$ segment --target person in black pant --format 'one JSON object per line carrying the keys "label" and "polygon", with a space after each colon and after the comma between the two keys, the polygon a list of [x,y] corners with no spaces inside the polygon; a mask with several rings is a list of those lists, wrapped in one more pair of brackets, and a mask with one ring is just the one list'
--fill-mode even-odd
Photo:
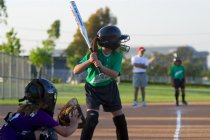
{"label": "person in black pant", "polygon": [[86,89],[86,102],[87,108],[86,119],[86,123],[82,131],[81,136],[81,140],[91,140],[96,126],[97,126],[99,115],[98,113],[100,105],[102,105],[105,112],[110,112],[113,117],[113,121],[116,127],[117,140],[129,140],[128,135],[127,124],[125,116],[122,110],[121,100],[120,97],[118,87],[116,82],[116,78],[120,75],[121,71],[122,63],[122,55],[118,49],[118,48],[123,47],[129,47],[121,44],[122,40],[124,42],[129,40],[129,35],[122,35],[120,29],[115,26],[105,26],[100,29],[97,34],[94,40],[92,48],[94,52],[86,55],[75,67],[73,71],[75,74],[79,74],[85,70],[87,70],[88,74],[86,78],[85,91]]}
{"label": "person in black pant", "polygon": [[182,97],[182,101],[183,105],[187,105],[187,103],[185,99],[185,69],[183,65],[182,66],[182,61],[180,57],[176,57],[175,59],[174,57],[174,65],[170,68],[169,73],[171,77],[172,86],[173,86],[175,90],[175,94],[176,106],[179,106],[179,88],[181,88]]}

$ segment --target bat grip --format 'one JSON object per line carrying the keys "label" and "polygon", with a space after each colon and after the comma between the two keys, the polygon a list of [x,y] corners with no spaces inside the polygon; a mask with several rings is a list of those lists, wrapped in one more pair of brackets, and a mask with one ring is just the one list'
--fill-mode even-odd
{"label": "bat grip", "polygon": [[90,52],[93,53],[94,52],[92,48],[89,48]]}

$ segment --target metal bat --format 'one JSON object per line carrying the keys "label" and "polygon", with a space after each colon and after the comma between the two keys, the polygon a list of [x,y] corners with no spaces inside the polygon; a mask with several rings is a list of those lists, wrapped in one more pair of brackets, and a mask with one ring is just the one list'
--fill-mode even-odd
{"label": "metal bat", "polygon": [[[77,23],[79,29],[85,40],[90,51],[93,52],[93,50],[91,46],[90,41],[89,42],[87,31],[84,25],[83,21],[81,17],[78,9],[76,5],[75,1],[70,1],[70,7]],[[98,73],[99,71],[99,76],[101,76],[104,74],[102,73],[101,73],[99,68],[97,66]]]}
{"label": "metal bat", "polygon": [[83,21],[81,17],[77,7],[75,1],[70,1],[70,7],[77,23],[78,27],[86,42],[88,47],[89,48],[91,52],[93,52],[90,42],[88,38],[87,30],[86,29],[83,23]]}

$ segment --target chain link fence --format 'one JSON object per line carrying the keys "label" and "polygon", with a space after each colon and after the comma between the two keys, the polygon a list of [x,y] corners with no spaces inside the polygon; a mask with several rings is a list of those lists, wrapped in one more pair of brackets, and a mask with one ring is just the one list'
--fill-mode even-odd
{"label": "chain link fence", "polygon": [[22,56],[9,55],[2,52],[0,52],[0,99],[16,99],[20,98],[24,96],[24,89],[27,83],[30,81],[31,77],[31,65],[28,60],[28,58],[25,58]]}

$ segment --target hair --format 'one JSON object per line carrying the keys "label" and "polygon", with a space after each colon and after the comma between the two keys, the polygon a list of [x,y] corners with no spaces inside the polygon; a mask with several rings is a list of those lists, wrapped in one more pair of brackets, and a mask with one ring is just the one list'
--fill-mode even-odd
{"label": "hair", "polygon": [[43,102],[33,103],[28,102],[25,104],[20,105],[17,111],[17,112],[21,112],[25,114],[25,116],[29,116],[32,112],[38,112],[41,108],[41,110],[45,110],[48,106],[47,104]]}
{"label": "hair", "polygon": [[98,50],[98,39],[96,35],[93,39],[92,43],[90,44],[92,44],[92,48],[93,52],[97,52]]}

